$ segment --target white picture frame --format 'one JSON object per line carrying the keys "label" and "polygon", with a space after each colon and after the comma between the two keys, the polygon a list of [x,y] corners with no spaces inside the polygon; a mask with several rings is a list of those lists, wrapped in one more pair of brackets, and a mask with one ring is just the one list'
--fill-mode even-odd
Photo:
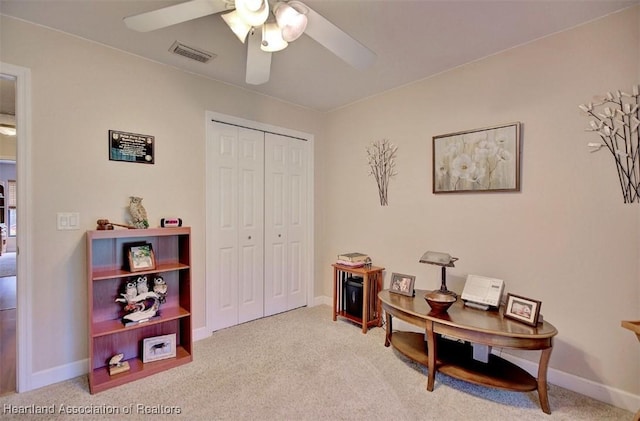
{"label": "white picture frame", "polygon": [[145,363],[176,357],[176,333],[165,335],[147,338],[143,339],[143,350],[142,361]]}

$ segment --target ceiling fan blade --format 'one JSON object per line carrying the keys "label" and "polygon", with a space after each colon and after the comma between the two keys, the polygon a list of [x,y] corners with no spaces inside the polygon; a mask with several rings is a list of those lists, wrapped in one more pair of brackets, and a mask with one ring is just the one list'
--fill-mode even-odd
{"label": "ceiling fan blade", "polygon": [[124,18],[124,22],[128,28],[141,32],[146,32],[151,31],[169,26],[227,10],[227,2],[223,0],[192,0],[186,2]]}
{"label": "ceiling fan blade", "polygon": [[271,59],[272,53],[263,51],[260,47],[262,39],[261,28],[255,28],[248,36],[246,72],[246,84],[259,85],[269,81],[270,73]]}
{"label": "ceiling fan blade", "polygon": [[352,66],[360,70],[364,70],[370,67],[376,61],[376,54],[346,33],[322,16],[302,3],[296,1],[295,3],[301,4],[308,10],[307,15],[308,22],[304,33],[322,45],[334,54]]}

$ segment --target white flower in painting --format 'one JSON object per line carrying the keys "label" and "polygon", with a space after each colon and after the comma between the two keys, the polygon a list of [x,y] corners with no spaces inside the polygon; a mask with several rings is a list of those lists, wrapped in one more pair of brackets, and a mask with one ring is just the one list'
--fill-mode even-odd
{"label": "white flower in painting", "polygon": [[508,151],[504,149],[501,149],[497,152],[496,157],[497,157],[499,161],[510,161],[512,158],[512,154]]}
{"label": "white flower in painting", "polygon": [[498,149],[498,145],[492,141],[487,141],[485,140],[478,143],[474,152],[474,158],[478,161],[489,158],[489,157],[493,156],[497,153]]}
{"label": "white flower in painting", "polygon": [[451,172],[454,176],[459,178],[471,180],[476,171],[476,165],[469,155],[465,154],[461,154],[452,161],[452,167]]}
{"label": "white flower in painting", "polygon": [[445,149],[443,155],[446,157],[454,157],[461,153],[463,145],[459,142],[449,142],[445,147]]}

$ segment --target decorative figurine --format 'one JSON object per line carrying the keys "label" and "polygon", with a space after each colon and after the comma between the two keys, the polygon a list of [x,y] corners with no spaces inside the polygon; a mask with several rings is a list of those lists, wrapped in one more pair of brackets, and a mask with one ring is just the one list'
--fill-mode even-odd
{"label": "decorative figurine", "polygon": [[110,358],[108,365],[109,367],[109,374],[112,375],[120,373],[126,371],[130,370],[130,366],[128,361],[122,361],[125,354],[119,353]]}
{"label": "decorative figurine", "polygon": [[142,198],[140,197],[130,196],[129,212],[132,218],[131,224],[137,228],[145,229],[149,228],[147,213],[142,203]]}
{"label": "decorative figurine", "polygon": [[143,294],[149,291],[148,287],[147,278],[146,276],[141,276],[137,278],[136,282],[137,294]]}
{"label": "decorative figurine", "polygon": [[129,280],[125,285],[125,292],[120,294],[121,298],[116,298],[115,301],[125,304],[123,309],[126,314],[121,318],[126,327],[131,324],[140,323],[147,321],[156,316],[160,303],[159,295],[157,293],[148,291],[148,286],[146,283],[146,277],[140,277],[136,280]]}
{"label": "decorative figurine", "polygon": [[168,287],[166,283],[162,277],[158,275],[158,276],[154,277],[153,282],[153,291],[159,296],[159,300],[161,304],[165,303]]}

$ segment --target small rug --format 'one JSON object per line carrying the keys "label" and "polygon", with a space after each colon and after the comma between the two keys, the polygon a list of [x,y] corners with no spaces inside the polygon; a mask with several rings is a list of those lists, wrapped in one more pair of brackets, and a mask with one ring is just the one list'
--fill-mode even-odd
{"label": "small rug", "polygon": [[9,252],[3,253],[0,257],[0,277],[15,276],[16,274],[16,252]]}

